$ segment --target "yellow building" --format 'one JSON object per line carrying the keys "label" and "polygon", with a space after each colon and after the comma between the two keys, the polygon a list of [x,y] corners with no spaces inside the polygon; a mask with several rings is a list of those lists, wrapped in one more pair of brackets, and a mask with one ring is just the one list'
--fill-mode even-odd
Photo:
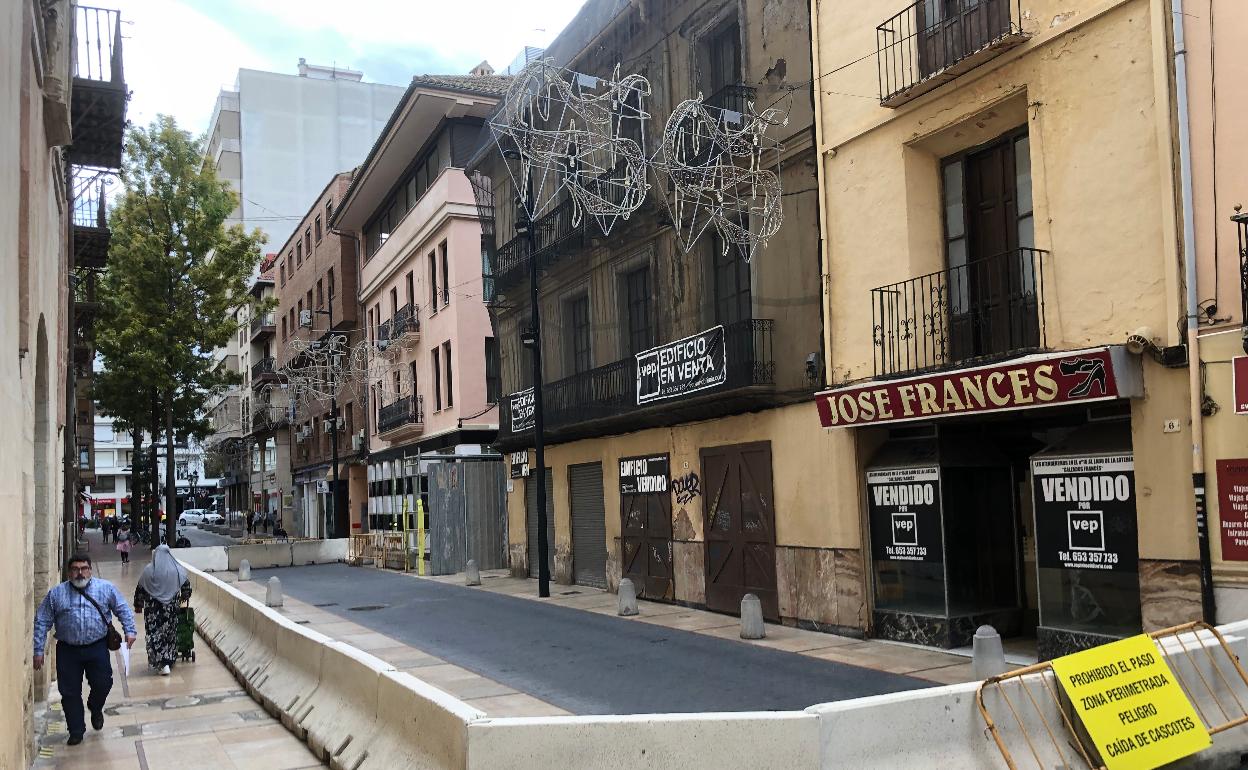
{"label": "yellow building", "polygon": [[[834,457],[845,482],[829,500],[828,516],[843,535],[827,545],[863,553],[868,601],[864,629],[872,635],[941,646],[964,646],[980,623],[990,623],[1045,657],[1115,637],[1202,617],[1201,566],[1193,469],[1193,429],[1187,344],[1183,219],[1172,3],[1164,0],[983,0],[972,2],[881,0],[847,3],[812,2],[816,113],[824,252],[825,345],[830,389],[819,397],[823,452]],[[1244,439],[1242,423],[1219,435],[1219,450]]]}

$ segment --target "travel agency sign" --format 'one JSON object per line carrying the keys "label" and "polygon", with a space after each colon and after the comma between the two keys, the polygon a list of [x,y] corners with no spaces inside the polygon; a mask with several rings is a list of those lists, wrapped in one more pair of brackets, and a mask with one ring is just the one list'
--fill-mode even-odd
{"label": "travel agency sign", "polygon": [[823,427],[851,427],[1108,400],[1142,395],[1139,364],[1123,348],[1115,346],[1061,353],[1027,356],[1004,364],[961,369],[889,381],[877,380],[824,391],[817,395],[816,402]]}

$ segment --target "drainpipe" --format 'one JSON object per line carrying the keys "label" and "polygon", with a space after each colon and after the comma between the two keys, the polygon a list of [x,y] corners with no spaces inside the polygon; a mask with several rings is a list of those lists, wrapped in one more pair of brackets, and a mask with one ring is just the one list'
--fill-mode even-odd
{"label": "drainpipe", "polygon": [[1172,0],[1175,80],[1183,226],[1183,257],[1186,287],[1186,333],[1187,337],[1190,413],[1192,436],[1192,473],[1200,565],[1203,619],[1210,624],[1216,623],[1216,617],[1206,504],[1205,475],[1203,451],[1203,416],[1201,410],[1203,391],[1201,379],[1198,327],[1198,301],[1190,127],[1189,100],[1184,31],[1184,15],[1183,0]]}
{"label": "drainpipe", "polygon": [[828,315],[830,292],[830,259],[826,252],[825,230],[827,221],[827,197],[823,146],[825,130],[822,119],[822,102],[820,87],[821,64],[819,26],[819,0],[809,0],[812,75],[811,94],[813,114],[814,154],[816,166],[818,249],[820,272],[820,351],[823,369],[823,383],[825,387],[832,385],[831,366],[831,320]]}

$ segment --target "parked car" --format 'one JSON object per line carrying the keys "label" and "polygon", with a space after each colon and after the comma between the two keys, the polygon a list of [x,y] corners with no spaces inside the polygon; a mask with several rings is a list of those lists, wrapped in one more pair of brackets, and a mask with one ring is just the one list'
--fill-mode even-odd
{"label": "parked car", "polygon": [[202,524],[225,525],[225,518],[222,514],[215,512],[208,512],[203,515]]}
{"label": "parked car", "polygon": [[178,521],[179,525],[198,525],[203,522],[204,517],[208,512],[206,509],[185,509],[179,516]]}

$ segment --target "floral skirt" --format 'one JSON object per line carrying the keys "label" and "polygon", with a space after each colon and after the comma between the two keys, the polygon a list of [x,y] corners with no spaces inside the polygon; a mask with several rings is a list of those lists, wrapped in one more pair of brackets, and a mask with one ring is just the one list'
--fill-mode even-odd
{"label": "floral skirt", "polygon": [[145,602],[143,609],[145,624],[146,648],[149,666],[155,668],[165,665],[173,665],[177,657],[175,632],[176,626],[178,603],[176,599],[164,605],[153,601]]}

